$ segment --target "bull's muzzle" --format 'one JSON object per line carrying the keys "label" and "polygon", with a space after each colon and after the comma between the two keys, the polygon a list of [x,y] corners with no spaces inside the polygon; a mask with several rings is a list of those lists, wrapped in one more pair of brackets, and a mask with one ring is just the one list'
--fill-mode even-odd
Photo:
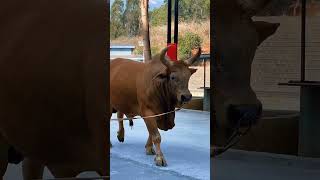
{"label": "bull's muzzle", "polygon": [[192,94],[188,93],[190,94],[182,94],[180,98],[182,103],[186,103],[190,101],[191,101],[192,97]]}
{"label": "bull's muzzle", "polygon": [[239,126],[242,127],[246,127],[251,125],[255,125],[261,117],[262,113],[262,105],[260,102],[259,104],[251,105],[230,105],[227,110],[227,115],[228,119],[231,123],[231,125],[235,127]]}

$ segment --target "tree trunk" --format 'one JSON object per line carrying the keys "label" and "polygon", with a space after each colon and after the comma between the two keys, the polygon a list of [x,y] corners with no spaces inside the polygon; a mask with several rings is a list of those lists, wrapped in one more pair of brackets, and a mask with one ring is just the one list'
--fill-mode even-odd
{"label": "tree trunk", "polygon": [[149,0],[140,0],[141,15],[142,27],[142,32],[143,40],[144,50],[143,48],[145,62],[151,60],[151,52],[150,43],[149,26],[149,21],[148,8]]}

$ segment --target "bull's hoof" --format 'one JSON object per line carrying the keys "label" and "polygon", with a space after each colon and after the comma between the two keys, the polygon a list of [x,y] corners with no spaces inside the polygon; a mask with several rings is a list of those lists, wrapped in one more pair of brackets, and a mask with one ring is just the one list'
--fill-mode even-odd
{"label": "bull's hoof", "polygon": [[124,138],[118,135],[117,137],[119,142],[124,142]]}
{"label": "bull's hoof", "polygon": [[152,146],[148,146],[150,147],[146,147],[146,154],[149,155],[155,155],[156,154]]}
{"label": "bull's hoof", "polygon": [[119,142],[124,142],[124,131],[118,131],[117,134],[118,134],[117,137]]}
{"label": "bull's hoof", "polygon": [[164,159],[163,155],[156,155],[155,159],[154,159],[157,166],[163,166],[163,167],[167,166],[166,160]]}

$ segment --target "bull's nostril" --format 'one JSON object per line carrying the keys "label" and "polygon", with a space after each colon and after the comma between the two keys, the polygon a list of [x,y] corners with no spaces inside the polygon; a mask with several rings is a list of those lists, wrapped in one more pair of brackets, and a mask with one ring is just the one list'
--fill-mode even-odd
{"label": "bull's nostril", "polygon": [[186,101],[186,97],[183,95],[181,95],[181,101],[184,102]]}
{"label": "bull's nostril", "polygon": [[191,94],[189,95],[181,95],[181,101],[183,102],[187,102],[191,100],[192,99],[192,95]]}

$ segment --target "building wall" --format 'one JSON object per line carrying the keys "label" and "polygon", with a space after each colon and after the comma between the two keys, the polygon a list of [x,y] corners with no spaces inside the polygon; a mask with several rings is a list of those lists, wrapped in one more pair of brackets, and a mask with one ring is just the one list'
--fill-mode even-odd
{"label": "building wall", "polygon": [[[300,80],[300,45],[301,23],[301,17],[278,16],[276,17],[256,17],[253,19],[271,22],[279,22],[280,26],[276,33],[268,39],[258,48],[252,66],[252,76],[251,83],[253,88],[256,92],[258,97],[262,102],[265,109],[294,110],[299,110],[299,87],[278,86],[278,83],[283,82],[287,82],[290,80]],[[320,81],[320,17],[307,17],[306,42],[306,80],[316,80]]]}

